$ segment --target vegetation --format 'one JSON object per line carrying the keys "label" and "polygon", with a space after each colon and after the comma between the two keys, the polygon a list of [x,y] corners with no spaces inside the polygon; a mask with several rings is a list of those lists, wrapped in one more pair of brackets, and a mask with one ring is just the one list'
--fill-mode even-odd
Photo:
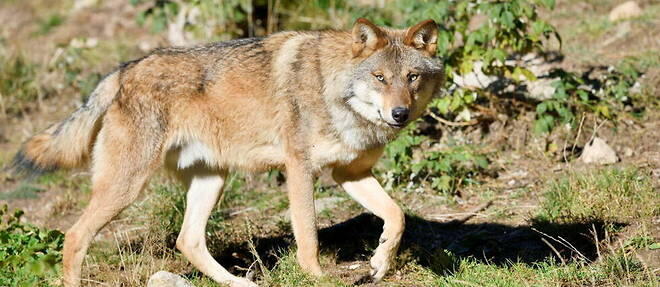
{"label": "vegetation", "polygon": [[19,210],[9,213],[6,203],[0,209],[0,285],[5,286],[53,286],[52,282],[59,270],[58,265],[62,258],[61,252],[64,236],[60,231],[43,229],[29,224],[21,223],[23,212]]}
{"label": "vegetation", "polygon": [[[647,4],[641,17],[622,22],[610,22],[605,15],[614,2],[533,0],[484,1],[480,0],[443,1],[241,0],[130,0],[129,18],[112,5],[74,11],[72,0],[54,0],[45,5],[40,1],[8,1],[0,4],[0,12],[12,11],[10,23],[31,23],[18,34],[0,27],[0,170],[27,135],[47,126],[86,98],[102,75],[120,62],[139,57],[155,46],[225,40],[239,37],[262,36],[281,30],[347,28],[360,16],[379,24],[402,28],[428,18],[435,19],[441,29],[437,56],[446,64],[444,92],[432,102],[426,116],[411,125],[388,147],[375,172],[387,191],[406,208],[408,224],[397,265],[382,285],[392,286],[658,286],[657,271],[644,262],[642,254],[659,250],[660,242],[653,219],[660,216],[655,156],[660,102],[656,96],[660,66],[657,42],[630,41],[611,48],[600,42],[630,28],[657,34],[659,4]],[[321,261],[327,275],[318,279],[305,274],[296,263],[282,172],[274,170],[266,175],[233,174],[226,182],[226,192],[209,220],[207,235],[210,251],[233,273],[252,277],[262,286],[347,286],[362,283],[382,225],[323,176],[315,185],[316,198],[340,202],[320,212]],[[0,172],[0,201],[11,204],[0,211],[0,286],[58,286],[59,280],[63,230],[83,207],[91,191],[88,177],[59,172],[25,183]],[[115,286],[142,286],[153,272],[164,269],[180,274],[197,286],[217,286],[213,281],[196,271],[174,247],[185,209],[185,190],[158,174],[143,197],[106,228],[93,245],[86,260],[85,278]],[[575,160],[586,141],[603,134],[613,141],[623,162],[607,168],[582,167]],[[531,85],[549,80],[551,92],[543,98],[530,93]],[[479,73],[493,80],[489,85],[468,85],[460,80]],[[104,24],[80,25],[80,18],[91,21],[96,12],[103,16]],[[551,68],[541,73],[528,60],[532,56]],[[574,5],[585,5],[594,9],[574,9]],[[521,247],[531,254],[509,251]],[[355,230],[336,232],[346,227],[357,226]],[[40,227],[25,222],[39,222]]]}
{"label": "vegetation", "polygon": [[648,175],[642,173],[635,169],[630,168],[626,169],[606,169],[597,171],[593,173],[571,175],[560,179],[551,183],[546,191],[540,212],[537,216],[536,220],[556,223],[575,222],[591,222],[596,221],[615,222],[619,220],[629,221],[638,218],[646,218],[660,215],[660,196],[654,188]]}
{"label": "vegetation", "polygon": [[36,78],[37,68],[35,64],[31,63],[21,55],[10,57],[0,54],[0,115],[13,114],[18,113],[25,109],[26,103],[37,101],[41,91]]}

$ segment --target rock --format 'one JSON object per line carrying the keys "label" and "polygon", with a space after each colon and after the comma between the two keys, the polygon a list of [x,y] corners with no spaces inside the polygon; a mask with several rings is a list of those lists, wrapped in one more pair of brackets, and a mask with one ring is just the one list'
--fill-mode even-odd
{"label": "rock", "polygon": [[78,11],[84,9],[89,8],[97,4],[98,4],[98,0],[76,0],[74,3],[73,11]]}
{"label": "rock", "polygon": [[165,271],[159,271],[152,275],[147,283],[147,287],[195,287],[185,279],[178,275]]}
{"label": "rock", "polygon": [[619,159],[617,156],[615,151],[602,139],[596,136],[592,141],[585,146],[580,159],[583,163],[590,164],[600,164],[602,165],[616,163]]}
{"label": "rock", "polygon": [[482,72],[483,62],[477,61],[473,65],[473,72],[467,74],[463,76],[456,74],[453,75],[453,80],[455,84],[461,87],[470,89],[473,88],[479,88],[483,89],[488,87],[489,85],[498,80],[498,78],[494,76],[489,76]]}
{"label": "rock", "polygon": [[555,93],[556,88],[551,85],[558,79],[554,78],[546,78],[542,79],[538,79],[537,81],[528,82],[527,87],[529,94],[529,98],[536,99],[542,101],[547,100],[552,98]]}
{"label": "rock", "polygon": [[615,21],[628,19],[640,16],[642,14],[642,10],[638,4],[634,1],[628,1],[619,5],[612,9],[609,15],[609,20],[613,22]]}
{"label": "rock", "polygon": [[629,147],[625,147],[623,151],[624,152],[624,156],[627,157],[632,157],[634,154],[634,150]]}

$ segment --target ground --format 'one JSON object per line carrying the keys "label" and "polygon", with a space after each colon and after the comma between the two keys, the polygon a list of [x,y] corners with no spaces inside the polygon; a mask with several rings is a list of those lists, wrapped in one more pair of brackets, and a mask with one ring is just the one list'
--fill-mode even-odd
{"label": "ground", "polygon": [[[438,129],[438,136],[476,143],[489,154],[489,169],[476,178],[476,184],[461,186],[455,195],[425,190],[407,192],[388,190],[406,212],[406,228],[397,264],[381,284],[368,281],[368,261],[380,234],[383,222],[363,209],[323,175],[317,184],[317,192],[322,265],[327,275],[322,280],[308,277],[296,266],[284,183],[278,171],[263,175],[234,175],[228,181],[228,188],[209,224],[207,235],[213,256],[233,273],[248,276],[267,286],[487,286],[540,285],[544,286],[623,285],[658,286],[660,227],[660,115],[657,89],[660,82],[660,4],[650,1],[638,1],[645,12],[634,20],[611,22],[607,18],[610,9],[624,1],[557,1],[557,8],[541,15],[558,28],[563,38],[563,60],[555,65],[580,71],[613,65],[629,56],[648,67],[640,81],[647,97],[639,101],[645,112],[640,117],[628,114],[614,121],[598,122],[587,114],[577,129],[560,128],[546,137],[532,134],[533,111],[522,111],[515,116],[467,127]],[[0,95],[3,111],[0,115],[0,167],[6,167],[24,139],[73,112],[91,85],[118,63],[144,54],[151,48],[167,44],[164,37],[139,26],[134,19],[139,8],[120,1],[107,1],[95,6],[74,10],[71,1],[0,2],[0,17],[6,25],[0,28],[0,52],[18,54],[39,65],[35,70],[39,84],[44,86],[35,101],[22,104],[12,112],[7,95]],[[214,286],[210,280],[199,273],[173,248],[184,207],[184,193],[165,173],[155,176],[139,200],[104,228],[93,243],[84,265],[85,285],[124,286],[144,286],[149,276],[160,269],[181,274],[198,286]],[[91,193],[87,170],[57,172],[28,181],[0,172],[0,203],[26,211],[23,220],[45,228],[65,231],[79,217]],[[603,137],[616,151],[621,161],[607,166],[582,164],[574,155],[594,136]],[[46,278],[50,284],[60,284],[56,275]]]}

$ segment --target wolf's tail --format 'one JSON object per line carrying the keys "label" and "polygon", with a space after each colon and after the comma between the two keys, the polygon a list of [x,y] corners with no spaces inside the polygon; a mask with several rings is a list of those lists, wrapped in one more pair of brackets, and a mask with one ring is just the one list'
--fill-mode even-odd
{"label": "wolf's tail", "polygon": [[119,72],[115,71],[104,78],[92,93],[87,102],[63,121],[50,127],[27,140],[15,156],[10,169],[14,174],[31,175],[36,175],[60,168],[72,168],[84,165],[89,158],[90,150],[94,143],[95,138],[101,126],[101,118],[119,92]]}

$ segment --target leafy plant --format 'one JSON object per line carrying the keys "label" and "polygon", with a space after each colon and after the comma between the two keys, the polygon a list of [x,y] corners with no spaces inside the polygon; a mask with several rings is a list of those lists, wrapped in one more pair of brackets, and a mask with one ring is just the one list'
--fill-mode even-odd
{"label": "leafy plant", "polygon": [[474,183],[473,176],[480,171],[488,167],[488,158],[470,146],[454,146],[437,150],[432,150],[416,154],[414,150],[419,150],[420,144],[429,141],[428,137],[415,134],[415,124],[387,146],[386,151],[385,169],[388,181],[387,185],[391,187],[404,185],[406,189],[413,190],[423,186],[453,195],[462,185]]}
{"label": "leafy plant", "polygon": [[0,209],[0,286],[49,286],[53,285],[48,279],[53,277],[58,271],[57,263],[61,261],[62,257],[61,251],[63,246],[64,235],[59,230],[48,230],[20,222],[23,212],[19,210],[9,213],[7,205],[3,205]]}
{"label": "leafy plant", "polygon": [[622,111],[625,105],[629,105],[636,94],[632,93],[632,89],[642,72],[637,67],[627,61],[623,61],[619,68],[611,67],[595,78],[591,78],[589,73],[579,76],[573,73],[558,69],[551,72],[549,77],[558,77],[552,86],[555,90],[551,98],[536,104],[536,117],[534,129],[537,133],[544,133],[550,131],[559,124],[575,124],[575,115],[584,112],[589,112],[600,118],[609,119],[614,119],[616,115],[615,111]]}

